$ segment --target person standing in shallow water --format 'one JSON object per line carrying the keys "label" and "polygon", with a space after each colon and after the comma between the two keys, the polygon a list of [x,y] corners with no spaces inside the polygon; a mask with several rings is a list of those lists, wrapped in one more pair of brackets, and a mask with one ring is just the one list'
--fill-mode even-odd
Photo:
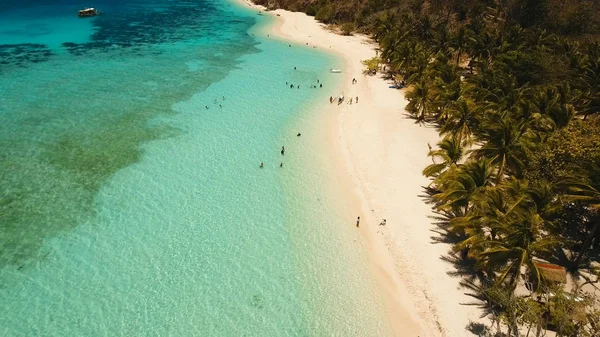
{"label": "person standing in shallow water", "polygon": [[282,145],[281,154],[282,155],[284,155],[285,151],[284,145],[283,147]]}
{"label": "person standing in shallow water", "polygon": [[264,166],[263,162],[261,162],[259,167],[261,168],[265,167]]}

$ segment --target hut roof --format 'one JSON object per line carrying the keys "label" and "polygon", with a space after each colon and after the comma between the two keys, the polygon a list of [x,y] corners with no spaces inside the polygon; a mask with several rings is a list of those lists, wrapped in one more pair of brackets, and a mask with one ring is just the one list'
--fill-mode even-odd
{"label": "hut roof", "polygon": [[544,263],[534,262],[535,265],[538,269],[543,280],[548,281],[560,283],[566,283],[567,281],[565,268],[556,264]]}

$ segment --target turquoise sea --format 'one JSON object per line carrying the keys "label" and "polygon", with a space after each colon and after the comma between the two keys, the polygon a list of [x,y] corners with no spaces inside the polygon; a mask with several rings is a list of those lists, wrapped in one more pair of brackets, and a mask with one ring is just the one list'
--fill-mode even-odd
{"label": "turquoise sea", "polygon": [[[340,196],[333,168],[315,134],[323,132],[315,106],[326,101],[340,80],[326,71],[339,61],[319,51],[272,40],[259,33],[273,19],[224,0],[99,0],[94,4],[104,15],[84,20],[73,13],[89,4],[70,0],[6,0],[0,6],[0,336],[388,336],[390,331],[360,238],[353,228],[354,215]],[[318,80],[325,88],[309,89]],[[302,85],[291,90],[286,82]]]}

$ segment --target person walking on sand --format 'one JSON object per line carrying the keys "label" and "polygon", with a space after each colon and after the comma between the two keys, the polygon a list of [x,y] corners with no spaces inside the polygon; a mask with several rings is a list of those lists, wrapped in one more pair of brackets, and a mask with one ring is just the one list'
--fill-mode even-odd
{"label": "person walking on sand", "polygon": [[353,99],[351,96],[349,103],[351,105],[352,105]]}
{"label": "person walking on sand", "polygon": [[356,227],[358,228],[360,223],[360,216],[358,216],[357,219],[356,223]]}
{"label": "person walking on sand", "polygon": [[281,151],[281,155],[284,155],[285,151],[284,145],[283,147],[282,145]]}
{"label": "person walking on sand", "polygon": [[334,97],[330,96],[330,104],[333,102],[333,98]]}
{"label": "person walking on sand", "polygon": [[357,95],[356,98],[356,103],[358,104],[359,99]]}

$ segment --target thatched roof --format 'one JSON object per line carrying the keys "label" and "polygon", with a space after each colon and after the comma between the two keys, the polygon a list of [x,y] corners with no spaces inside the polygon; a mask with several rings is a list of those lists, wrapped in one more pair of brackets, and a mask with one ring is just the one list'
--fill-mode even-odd
{"label": "thatched roof", "polygon": [[540,273],[541,278],[545,281],[555,282],[560,283],[566,283],[567,281],[566,275],[566,271],[564,267],[554,264],[546,263],[542,263],[534,262],[535,265],[538,269]]}

